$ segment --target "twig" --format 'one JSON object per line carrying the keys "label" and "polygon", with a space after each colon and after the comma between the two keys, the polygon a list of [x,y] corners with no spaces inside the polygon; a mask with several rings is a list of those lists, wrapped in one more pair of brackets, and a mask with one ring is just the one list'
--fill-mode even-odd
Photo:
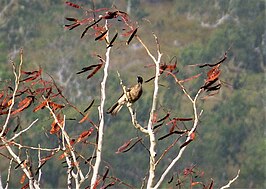
{"label": "twig", "polygon": [[237,175],[235,176],[236,177],[229,181],[230,182],[226,185],[221,187],[220,189],[225,189],[230,187],[232,183],[236,181],[238,178],[240,173],[240,169],[239,168]]}
{"label": "twig", "polygon": [[[40,151],[41,148],[39,143],[38,146],[39,147],[38,154],[38,162],[39,160],[38,164],[38,168],[42,166],[41,159],[41,149]],[[40,182],[42,174],[42,172],[41,168],[39,169],[38,170],[38,182],[37,182],[40,187]]]}
{"label": "twig", "polygon": [[[8,189],[10,177],[11,176],[10,172],[11,174],[11,170],[13,159],[13,157],[10,161],[9,165],[7,178],[6,183],[5,189]],[[1,181],[0,180],[0,182],[1,182]]]}
{"label": "twig", "polygon": [[11,144],[18,147],[20,149],[24,148],[34,150],[46,151],[51,152],[58,152],[60,149],[60,147],[54,148],[42,148],[30,146],[24,145],[19,144],[21,143],[17,143],[13,141],[11,141],[10,144]]}
{"label": "twig", "polygon": [[32,122],[28,127],[22,130],[18,133],[15,134],[12,138],[7,141],[10,142],[14,140],[18,137],[23,133],[30,129],[38,120],[38,118]]}

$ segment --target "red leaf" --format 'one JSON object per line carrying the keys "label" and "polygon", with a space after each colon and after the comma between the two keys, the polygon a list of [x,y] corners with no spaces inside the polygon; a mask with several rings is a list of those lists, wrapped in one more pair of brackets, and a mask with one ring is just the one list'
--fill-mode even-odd
{"label": "red leaf", "polygon": [[93,188],[91,189],[97,189],[97,187],[100,183],[101,179],[100,177],[99,179],[97,179],[93,185]]}
{"label": "red leaf", "polygon": [[99,71],[103,64],[101,62],[93,71],[92,73],[87,76],[87,79],[89,79],[93,76]]}
{"label": "red leaf", "polygon": [[55,111],[55,110],[64,108],[66,106],[64,105],[58,104],[53,102],[49,102],[49,106]]}
{"label": "red leaf", "polygon": [[54,120],[51,126],[50,133],[50,134],[54,134],[58,132],[60,129],[59,123],[61,125],[63,125],[64,121],[61,115],[62,114],[59,114],[56,116],[58,121],[57,123],[56,120]]}
{"label": "red leaf", "polygon": [[20,180],[20,184],[23,184],[24,183],[26,178],[26,174],[24,173],[21,178]]}
{"label": "red leaf", "polygon": [[34,108],[33,112],[37,112],[38,110],[42,109],[47,105],[47,101],[44,101],[36,107]]}
{"label": "red leaf", "polygon": [[194,140],[196,135],[195,132],[192,132],[189,137],[190,137],[191,140]]}
{"label": "red leaf", "polygon": [[178,81],[182,83],[185,82],[186,82],[199,77],[199,75],[200,77],[202,73],[198,74],[183,80]]}
{"label": "red leaf", "polygon": [[41,159],[40,162],[43,163],[47,161],[53,157],[55,153],[53,151],[51,154]]}
{"label": "red leaf", "polygon": [[82,123],[88,118],[89,112],[88,113],[77,123]]}
{"label": "red leaf", "polygon": [[34,97],[26,97],[25,99],[20,102],[18,106],[19,108],[15,110],[10,114],[13,115],[22,111],[30,106],[32,102]]}
{"label": "red leaf", "polygon": [[0,99],[4,96],[4,92],[1,92],[0,95]]}
{"label": "red leaf", "polygon": [[22,189],[30,188],[29,187],[29,183],[28,183],[21,188]]}
{"label": "red leaf", "polygon": [[77,143],[84,139],[85,138],[89,137],[92,133],[93,132],[93,128],[91,127],[89,130],[82,132],[79,136],[77,140]]}
{"label": "red leaf", "polygon": [[116,153],[120,153],[124,151],[130,144],[132,140],[131,138],[130,140],[126,142],[120,147],[118,149]]}
{"label": "red leaf", "polygon": [[192,181],[191,186],[195,186],[200,184],[201,186],[202,182],[193,182]]}
{"label": "red leaf", "polygon": [[219,70],[219,66],[221,65],[218,65],[216,66],[210,70],[207,74],[208,78],[207,78],[206,82],[212,81],[216,79],[220,76],[221,71]]}
{"label": "red leaf", "polygon": [[83,69],[75,74],[80,74],[88,71],[94,69],[92,68],[97,67],[101,65],[102,63],[98,64],[95,64],[87,67],[81,68]]}
{"label": "red leaf", "polygon": [[73,7],[78,9],[82,7],[78,5],[71,2],[66,1],[65,3],[69,6]]}
{"label": "red leaf", "polygon": [[192,118],[174,118],[174,120],[179,121],[192,121],[194,119]]}
{"label": "red leaf", "polygon": [[98,20],[86,27],[81,36],[81,38],[83,38],[87,32],[89,28],[95,25],[103,19],[101,18],[98,19]]}
{"label": "red leaf", "polygon": [[28,72],[24,71],[21,72],[27,75],[28,75],[30,76],[20,81],[21,82],[27,82],[37,79],[41,74],[42,73],[42,69],[41,68],[37,71]]}
{"label": "red leaf", "polygon": [[128,149],[128,147],[132,141],[133,140],[135,139],[133,138],[134,139],[130,139],[130,140],[126,142],[120,147],[118,149],[116,153],[124,153],[128,151],[134,147],[138,142],[142,140],[142,138],[138,138],[138,140],[136,140]]}

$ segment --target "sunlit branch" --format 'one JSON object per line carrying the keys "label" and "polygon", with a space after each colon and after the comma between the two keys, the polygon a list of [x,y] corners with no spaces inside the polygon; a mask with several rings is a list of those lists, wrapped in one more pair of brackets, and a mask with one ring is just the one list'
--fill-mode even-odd
{"label": "sunlit branch", "polygon": [[8,142],[10,142],[14,140],[18,137],[23,133],[30,129],[38,120],[37,118],[36,120],[31,123],[28,127],[15,134],[13,137],[8,140]]}
{"label": "sunlit branch", "polygon": [[145,49],[147,53],[153,61],[155,65],[155,70],[154,89],[153,96],[152,107],[150,113],[148,124],[148,132],[150,140],[150,149],[149,147],[150,155],[150,160],[149,175],[147,185],[147,189],[150,188],[152,188],[155,176],[156,161],[155,160],[156,153],[155,148],[156,144],[155,135],[153,129],[153,124],[152,119],[153,121],[155,110],[156,112],[157,99],[159,86],[158,82],[160,74],[160,65],[162,54],[160,51],[160,44],[159,44],[157,36],[154,34],[153,35],[154,37],[156,42],[157,48],[157,59],[153,56],[148,48],[140,38],[141,37],[136,36],[138,40],[142,45]]}
{"label": "sunlit branch", "polygon": [[231,179],[233,180],[230,180],[228,184],[220,188],[221,189],[225,189],[230,187],[232,183],[236,181],[238,178],[240,173],[240,169],[239,168],[237,175],[236,174],[235,178]]}
{"label": "sunlit branch", "polygon": [[[108,77],[108,69],[110,61],[110,57],[111,47],[107,42],[106,58],[106,60],[104,66],[104,75],[101,84],[101,102],[99,107],[98,108],[100,124],[99,122],[98,137],[98,139],[96,149],[96,157],[95,164],[93,168],[93,174],[91,180],[91,188],[94,188],[94,186],[96,182],[98,174],[101,161],[102,151],[104,128],[104,108],[106,96],[106,91],[105,93],[107,79]],[[106,30],[108,30],[106,38],[106,39],[108,43],[109,41],[109,36],[108,23],[106,20],[105,26]]]}
{"label": "sunlit branch", "polygon": [[[11,174],[11,170],[13,159],[13,157],[10,161],[8,171],[6,183],[5,189],[8,189],[10,178]],[[1,182],[1,181],[0,180],[0,182]]]}

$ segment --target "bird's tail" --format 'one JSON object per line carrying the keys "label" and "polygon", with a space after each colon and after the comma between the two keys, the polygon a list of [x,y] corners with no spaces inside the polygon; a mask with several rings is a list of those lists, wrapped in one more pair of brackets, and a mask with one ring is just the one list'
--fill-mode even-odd
{"label": "bird's tail", "polygon": [[119,104],[118,102],[116,103],[111,107],[107,110],[107,114],[110,114],[114,116],[120,111],[123,106],[123,104]]}

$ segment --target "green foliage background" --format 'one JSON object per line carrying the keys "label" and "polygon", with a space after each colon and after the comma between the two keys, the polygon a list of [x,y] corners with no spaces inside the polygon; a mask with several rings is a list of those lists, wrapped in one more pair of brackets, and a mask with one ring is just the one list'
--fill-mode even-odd
{"label": "green foliage background", "polygon": [[[130,15],[132,20],[137,20],[140,26],[138,33],[148,46],[154,50],[155,46],[151,32],[157,33],[164,55],[163,59],[166,63],[175,55],[178,60],[179,78],[185,78],[193,74],[188,65],[217,61],[229,47],[228,59],[223,65],[222,80],[232,86],[224,85],[218,95],[206,101],[201,100],[198,107],[204,109],[196,141],[190,144],[181,162],[173,169],[181,174],[183,168],[195,164],[205,172],[205,177],[214,179],[216,187],[226,184],[228,180],[234,177],[238,169],[242,169],[239,179],[233,184],[233,188],[266,188],[265,179],[265,146],[265,79],[266,45],[265,14],[265,0],[204,0],[200,1],[186,0],[169,0],[165,1],[155,0],[131,0],[131,10]],[[86,80],[84,75],[74,74],[83,67],[98,62],[94,57],[95,52],[104,56],[104,43],[95,43],[93,35],[80,39],[81,29],[70,31],[64,30],[63,26],[65,22],[64,17],[83,17],[83,13],[65,6],[63,0],[59,1],[45,0],[41,1],[33,0],[21,0],[14,3],[0,17],[0,76],[1,82],[13,78],[9,59],[18,60],[18,52],[21,46],[24,50],[24,70],[32,70],[41,67],[55,79],[64,90],[64,94],[81,109],[85,109],[92,99],[96,99],[96,104],[92,110],[91,116],[97,123],[97,104],[99,104],[99,84],[102,76],[99,72],[93,79]],[[149,154],[141,145],[137,145],[133,150],[125,154],[115,154],[116,150],[127,140],[139,135],[131,124],[128,111],[124,108],[117,117],[107,117],[104,139],[105,148],[103,152],[104,160],[112,167],[111,171],[113,175],[137,187],[141,186],[141,179],[147,172]],[[136,74],[142,75],[147,79],[153,74],[152,70],[143,67],[151,63],[144,50],[139,47],[137,41],[132,41],[131,45],[127,47],[117,44],[112,50],[110,72],[107,88],[107,107],[113,103],[122,92],[115,71],[119,71],[125,83],[129,85],[134,83]],[[177,117],[191,116],[191,107],[171,78],[166,77],[161,80],[162,84],[167,87],[162,87],[159,96],[159,104],[169,110]],[[56,146],[57,142],[54,137],[45,135],[52,120],[45,115],[33,114],[29,111],[21,119],[26,125],[38,117],[43,119],[28,134],[26,142],[36,147],[40,142],[44,146]],[[61,164],[54,161],[47,163],[43,171],[43,186],[49,188],[65,187],[65,170],[60,168]],[[152,86],[145,83],[143,96],[135,105],[141,123],[145,125],[150,108],[152,92]],[[128,1],[124,0],[104,1],[96,1],[96,7],[110,7],[113,3],[119,10],[126,10]],[[70,132],[77,133],[86,126],[80,126],[70,121],[66,123]],[[0,171],[3,183],[6,177],[7,164],[1,156]],[[22,174],[18,173],[11,178],[10,187],[21,187],[16,181]],[[187,86],[189,91],[194,92],[201,82],[194,81]],[[66,116],[79,118],[76,113],[70,110],[66,110]],[[92,6],[90,1],[74,1],[88,7]],[[161,173],[170,161],[164,161],[157,174]],[[6,0],[0,2],[0,7],[4,7],[10,2]],[[178,147],[169,154],[170,159],[177,153]],[[217,25],[218,19],[225,17],[224,21]],[[166,134],[169,128],[164,128],[162,132]],[[163,150],[158,143],[159,153]],[[87,151],[86,146],[80,149]],[[166,182],[164,187],[170,187]]]}

